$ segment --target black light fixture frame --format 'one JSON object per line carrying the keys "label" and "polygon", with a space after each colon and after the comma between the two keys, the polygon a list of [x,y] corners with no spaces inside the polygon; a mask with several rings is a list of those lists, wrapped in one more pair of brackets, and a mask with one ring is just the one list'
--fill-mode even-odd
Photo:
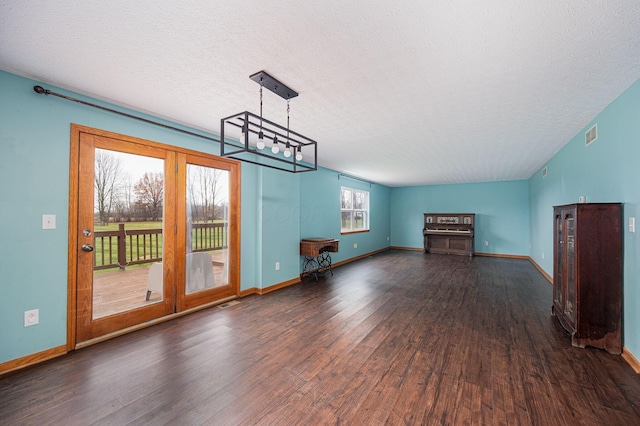
{"label": "black light fixture frame", "polygon": [[[221,119],[221,128],[220,156],[226,157],[261,166],[293,173],[309,172],[317,170],[317,142],[297,132],[248,111],[244,111]],[[250,75],[250,78],[288,101],[292,98],[298,96],[298,93],[263,71]],[[273,154],[267,146],[261,151],[255,146],[256,138],[250,135],[258,135],[262,132],[264,140],[273,142],[275,138],[284,147],[287,142],[293,154],[288,158],[281,153]],[[296,155],[299,151],[303,156],[302,160],[297,160]]]}
{"label": "black light fixture frame", "polygon": [[[235,159],[241,161],[288,172],[297,173],[317,170],[317,142],[289,129],[289,142],[292,154],[288,159],[281,154],[272,154],[269,147],[259,151],[254,144],[250,144],[250,135],[258,135],[261,129],[264,135],[264,139],[273,141],[275,136],[283,147],[287,137],[287,129],[263,117],[261,128],[260,123],[260,116],[247,111],[246,111],[221,119],[221,156]],[[245,139],[243,141],[241,136],[238,141],[231,139],[227,136],[230,129],[241,130],[247,130],[241,133]],[[302,162],[296,159],[296,152],[299,147],[303,156]]]}

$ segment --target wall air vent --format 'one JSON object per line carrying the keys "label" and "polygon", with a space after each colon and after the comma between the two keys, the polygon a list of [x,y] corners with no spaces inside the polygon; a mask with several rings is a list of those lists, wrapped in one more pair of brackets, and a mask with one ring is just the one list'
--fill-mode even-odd
{"label": "wall air vent", "polygon": [[597,124],[594,124],[585,134],[585,146],[588,146],[597,139]]}
{"label": "wall air vent", "polygon": [[547,167],[544,167],[542,170],[542,176],[543,178],[547,176]]}

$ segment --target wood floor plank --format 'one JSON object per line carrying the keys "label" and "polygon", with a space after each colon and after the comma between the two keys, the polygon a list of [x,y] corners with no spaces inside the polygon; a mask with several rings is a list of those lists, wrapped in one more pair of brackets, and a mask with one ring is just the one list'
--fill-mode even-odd
{"label": "wood floor plank", "polygon": [[514,425],[549,424],[640,424],[640,379],[622,358],[597,349],[572,347],[567,333],[550,314],[551,285],[527,260],[429,255],[408,251],[389,251],[335,268],[334,275],[305,279],[302,283],[260,296],[253,295],[240,299],[240,303],[223,309],[213,307],[86,348],[47,362],[0,376],[0,424],[63,424],[67,425],[182,424],[233,425],[350,424],[378,425],[459,424]]}
{"label": "wood floor plank", "polygon": [[398,397],[388,417],[388,423],[398,425],[402,424],[409,425],[422,424],[425,413],[428,408],[428,402],[431,394],[427,386],[429,379],[434,373],[432,368],[429,364],[429,355],[418,349],[407,367],[411,373],[406,378],[403,386],[400,388]]}

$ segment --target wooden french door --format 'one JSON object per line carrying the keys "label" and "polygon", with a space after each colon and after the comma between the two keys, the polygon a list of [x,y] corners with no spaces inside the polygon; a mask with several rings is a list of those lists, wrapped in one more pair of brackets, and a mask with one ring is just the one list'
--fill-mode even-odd
{"label": "wooden french door", "polygon": [[69,268],[69,300],[68,345],[71,349],[78,344],[186,310],[237,295],[239,287],[239,164],[234,161],[158,143],[80,126],[72,125],[71,150]]}
{"label": "wooden french door", "polygon": [[[230,241],[231,237],[239,240],[239,224],[237,218],[232,218],[233,212],[239,209],[239,180],[233,177],[238,164],[224,162],[218,157],[206,156],[198,154],[178,153],[177,158],[178,170],[183,170],[178,175],[177,185],[180,189],[176,195],[177,225],[177,255],[181,257],[181,261],[177,263],[176,273],[179,278],[177,282],[177,312],[205,304],[213,300],[218,300],[238,294],[239,256],[233,254],[234,248],[237,252],[238,243]],[[236,270],[233,276],[229,275],[231,270]],[[214,246],[216,250],[206,250]]]}

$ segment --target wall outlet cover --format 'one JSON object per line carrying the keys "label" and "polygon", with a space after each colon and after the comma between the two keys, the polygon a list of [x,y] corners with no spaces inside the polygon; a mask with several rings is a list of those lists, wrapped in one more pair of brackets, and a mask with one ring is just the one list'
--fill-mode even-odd
{"label": "wall outlet cover", "polygon": [[56,229],[56,215],[54,214],[43,214],[42,217],[42,229]]}
{"label": "wall outlet cover", "polygon": [[29,310],[24,312],[24,326],[26,327],[35,325],[39,323],[39,309],[35,309],[33,310]]}

